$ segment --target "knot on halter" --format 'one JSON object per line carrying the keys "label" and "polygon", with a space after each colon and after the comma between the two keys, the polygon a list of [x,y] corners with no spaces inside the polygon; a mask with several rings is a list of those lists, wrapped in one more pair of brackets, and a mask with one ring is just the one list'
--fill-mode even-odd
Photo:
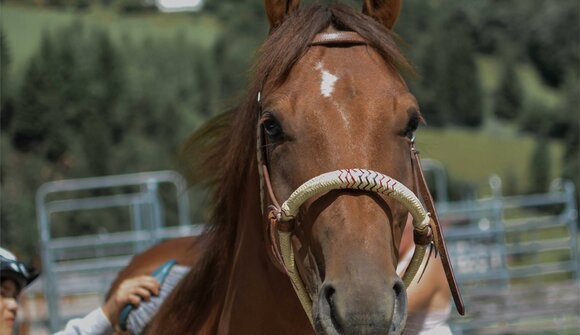
{"label": "knot on halter", "polygon": [[422,222],[418,225],[417,229],[424,230],[422,229],[426,229],[425,228],[430,226],[431,217],[431,213],[429,212],[427,212]]}
{"label": "knot on halter", "polygon": [[430,215],[428,212],[423,221],[418,226],[414,228],[413,233],[413,239],[415,244],[423,246],[426,246],[432,243],[433,239],[432,228],[431,230],[430,223],[431,220]]}
{"label": "knot on halter", "polygon": [[278,230],[284,232],[291,232],[294,228],[294,220],[282,220],[282,210],[276,206],[270,205],[268,208],[268,220],[271,226],[275,228],[274,230]]}

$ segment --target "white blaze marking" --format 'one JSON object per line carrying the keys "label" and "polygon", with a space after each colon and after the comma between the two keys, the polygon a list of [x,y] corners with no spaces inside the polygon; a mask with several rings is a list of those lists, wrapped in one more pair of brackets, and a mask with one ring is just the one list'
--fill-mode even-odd
{"label": "white blaze marking", "polygon": [[334,101],[334,105],[339,112],[342,118],[345,123],[345,124],[347,128],[349,126],[349,122],[347,116],[347,114],[343,107],[339,103],[335,102]]}
{"label": "white blaze marking", "polygon": [[325,97],[330,97],[332,94],[334,90],[334,86],[336,82],[338,79],[338,77],[329,72],[324,69],[322,63],[318,63],[316,67],[316,69],[317,69],[321,71],[322,79],[320,88],[321,92],[321,94]]}
{"label": "white blaze marking", "polygon": [[325,97],[329,97],[331,96],[334,89],[335,82],[338,80],[338,77],[326,71],[322,70],[322,75],[321,92]]}

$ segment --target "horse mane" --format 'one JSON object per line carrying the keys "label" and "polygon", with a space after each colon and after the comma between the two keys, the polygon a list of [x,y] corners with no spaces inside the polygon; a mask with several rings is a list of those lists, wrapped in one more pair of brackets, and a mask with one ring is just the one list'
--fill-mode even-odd
{"label": "horse mane", "polygon": [[[236,108],[214,118],[190,137],[182,149],[181,156],[186,164],[186,174],[191,184],[201,184],[207,187],[210,193],[211,209],[207,234],[209,238],[206,254],[174,291],[170,298],[158,314],[159,320],[164,320],[164,326],[179,327],[167,333],[185,334],[201,326],[200,322],[208,315],[207,307],[223,292],[218,292],[219,280],[227,280],[227,273],[233,251],[239,218],[240,208],[245,205],[240,196],[248,185],[258,184],[258,180],[252,180],[252,176],[257,176],[256,157],[256,131],[259,109],[257,97],[266,81],[274,87],[284,83],[292,68],[305,53],[316,34],[330,27],[340,31],[354,31],[367,40],[369,46],[374,48],[385,61],[401,70],[412,72],[412,68],[398,48],[395,35],[378,22],[348,6],[340,5],[310,5],[290,14],[282,24],[269,35],[259,51],[252,81],[240,105]],[[256,217],[256,225],[261,220]]]}

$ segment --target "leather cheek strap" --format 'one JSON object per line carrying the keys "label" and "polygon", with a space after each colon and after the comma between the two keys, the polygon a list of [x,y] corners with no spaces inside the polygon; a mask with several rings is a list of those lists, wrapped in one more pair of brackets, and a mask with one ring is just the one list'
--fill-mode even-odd
{"label": "leather cheek strap", "polygon": [[427,209],[431,215],[430,227],[433,235],[433,239],[436,249],[440,255],[447,281],[457,310],[460,315],[465,315],[465,309],[459,288],[456,281],[445,243],[443,234],[440,223],[431,194],[427,186],[426,180],[420,163],[419,152],[415,149],[414,142],[411,147],[411,156],[413,167],[413,172],[415,176],[418,189]]}

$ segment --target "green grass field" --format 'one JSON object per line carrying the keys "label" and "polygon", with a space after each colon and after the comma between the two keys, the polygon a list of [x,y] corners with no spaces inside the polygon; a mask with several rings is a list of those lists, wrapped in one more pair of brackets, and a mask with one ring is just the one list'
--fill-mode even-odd
{"label": "green grass field", "polygon": [[[483,189],[487,189],[487,180],[490,175],[497,174],[505,180],[509,178],[515,178],[519,191],[529,189],[529,164],[535,145],[535,139],[530,136],[513,137],[509,136],[493,136],[485,132],[461,129],[425,129],[418,132],[418,145],[423,157],[436,159],[445,164],[451,176],[480,185]],[[551,161],[552,162],[551,175],[555,178],[560,174],[563,149],[561,144],[553,142],[550,147]]]}
{"label": "green grass field", "polygon": [[[7,38],[13,64],[14,77],[17,81],[28,60],[38,46],[43,32],[53,30],[71,23],[75,20],[81,20],[90,25],[107,28],[118,43],[122,43],[125,37],[137,40],[150,36],[157,38],[172,38],[177,34],[183,34],[187,38],[196,41],[202,47],[207,47],[212,44],[221,28],[218,22],[202,14],[177,14],[165,15],[152,13],[139,15],[123,16],[113,12],[96,8],[87,13],[67,12],[4,4],[1,13],[1,24]],[[515,126],[487,122],[482,131],[453,128],[421,130],[418,136],[418,144],[424,157],[436,159],[444,163],[452,177],[479,185],[483,189],[487,189],[487,178],[494,173],[503,178],[515,179],[519,190],[527,190],[529,181],[529,162],[535,145],[533,137],[519,135]],[[536,99],[551,107],[558,104],[561,98],[559,93],[544,86],[535,71],[527,64],[520,64],[518,68],[518,75],[523,87],[526,99]],[[489,117],[491,111],[493,94],[497,86],[501,67],[497,59],[490,57],[478,57],[478,64],[484,97],[484,110]],[[555,177],[560,174],[563,148],[560,143],[551,143],[551,175]]]}
{"label": "green grass field", "polygon": [[115,40],[122,44],[125,38],[129,38],[134,41],[140,41],[147,37],[166,39],[172,38],[181,33],[186,39],[194,41],[201,47],[209,47],[215,40],[220,30],[218,23],[207,16],[182,14],[161,15],[157,14],[150,14],[123,16],[113,12],[96,8],[87,13],[80,14],[72,11],[60,11],[8,4],[4,4],[0,13],[1,25],[7,39],[15,77],[19,77],[30,58],[37,49],[43,34],[68,25],[76,21],[81,21],[90,26],[106,28]]}

